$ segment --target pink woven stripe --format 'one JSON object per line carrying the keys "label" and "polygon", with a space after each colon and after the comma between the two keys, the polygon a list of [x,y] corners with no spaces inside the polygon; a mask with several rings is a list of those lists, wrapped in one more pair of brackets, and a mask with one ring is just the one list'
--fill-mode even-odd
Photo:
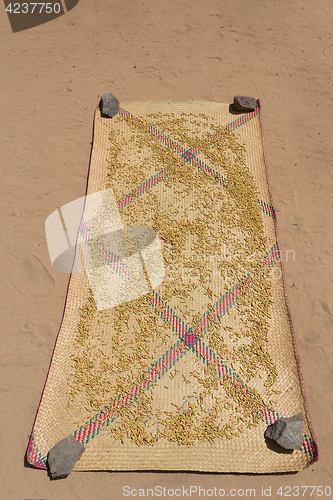
{"label": "pink woven stripe", "polygon": [[118,201],[118,205],[119,209],[123,209],[126,206],[132,201],[136,199],[143,194],[149,190],[152,186],[156,185],[170,175],[170,169],[167,167],[150,178],[145,181],[139,186],[133,189],[133,190]]}
{"label": "pink woven stripe", "polygon": [[30,464],[35,466],[39,468],[46,469],[46,463],[40,459],[40,455],[35,444],[33,436],[31,436],[27,452],[27,459]]}

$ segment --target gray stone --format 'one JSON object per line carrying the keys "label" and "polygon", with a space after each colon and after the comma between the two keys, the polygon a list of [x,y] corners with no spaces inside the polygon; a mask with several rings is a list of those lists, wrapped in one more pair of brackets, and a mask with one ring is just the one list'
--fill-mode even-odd
{"label": "gray stone", "polygon": [[254,111],[255,110],[257,106],[257,102],[254,98],[246,96],[241,96],[238,95],[234,96],[234,101],[233,105],[235,110],[237,111],[246,112]]}
{"label": "gray stone", "polygon": [[57,479],[66,477],[70,474],[76,463],[80,459],[82,455],[86,448],[76,440],[72,434],[66,438],[60,441],[54,445],[51,449],[48,454],[48,465],[50,473],[52,479]]}
{"label": "gray stone", "polygon": [[119,110],[119,100],[110,93],[106,93],[108,94],[104,94],[101,98],[100,105],[101,113],[111,118],[112,118],[117,115],[117,114]]}
{"label": "gray stone", "polygon": [[286,449],[300,449],[303,444],[303,418],[302,413],[296,415],[289,418],[282,418],[278,419],[272,424],[268,426],[265,432],[265,437],[266,437],[275,441],[281,446]]}

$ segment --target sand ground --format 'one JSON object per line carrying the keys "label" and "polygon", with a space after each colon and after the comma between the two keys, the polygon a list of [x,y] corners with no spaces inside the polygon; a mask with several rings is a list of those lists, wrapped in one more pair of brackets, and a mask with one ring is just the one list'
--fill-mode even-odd
{"label": "sand ground", "polygon": [[[1,291],[1,438],[0,499],[101,500],[125,498],[122,488],[187,487],[237,489],[256,488],[256,498],[262,498],[261,488],[271,488],[271,499],[283,498],[276,493],[280,485],[287,494],[287,486],[330,486],[333,492],[332,469],[332,422],[333,356],[332,339],[333,323],[332,206],[333,168],[331,156],[332,133],[332,32],[333,4],[326,0],[207,1],[189,0],[127,1],[81,0],[75,8],[61,17],[38,27],[13,34],[4,7],[0,7],[1,189],[0,287]],[[119,100],[188,99],[208,100],[229,103],[237,93],[262,99],[264,127],[270,178],[283,254],[292,249],[285,264],[286,281],[310,414],[320,451],[320,460],[308,469],[292,475],[267,475],[127,473],[73,473],[65,480],[51,482],[45,471],[24,467],[24,457],[62,316],[69,276],[54,271],[49,259],[44,230],[45,219],[56,208],[84,195],[90,155],[94,111],[100,96],[111,91]],[[319,498],[320,490],[310,496],[310,489],[302,498]]]}

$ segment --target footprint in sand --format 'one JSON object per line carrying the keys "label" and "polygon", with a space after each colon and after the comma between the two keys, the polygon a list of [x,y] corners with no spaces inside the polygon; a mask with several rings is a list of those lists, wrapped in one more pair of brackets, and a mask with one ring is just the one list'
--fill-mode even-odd
{"label": "footprint in sand", "polygon": [[327,345],[327,339],[325,336],[325,332],[317,331],[309,330],[311,331],[306,331],[301,334],[301,339],[304,344],[315,346],[322,346]]}
{"label": "footprint in sand", "polygon": [[15,256],[18,261],[14,269],[14,277],[13,275],[15,285],[18,289],[26,293],[36,296],[41,296],[50,293],[55,285],[55,281],[47,269],[42,263],[39,258],[31,254],[23,253]]}
{"label": "footprint in sand", "polygon": [[331,318],[332,318],[332,314],[329,307],[327,303],[321,300],[320,299],[320,304],[321,304],[323,311],[324,309],[325,314]]}

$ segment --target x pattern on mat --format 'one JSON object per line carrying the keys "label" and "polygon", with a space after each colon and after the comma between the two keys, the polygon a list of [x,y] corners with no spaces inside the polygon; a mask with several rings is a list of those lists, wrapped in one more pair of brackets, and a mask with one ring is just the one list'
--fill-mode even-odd
{"label": "x pattern on mat", "polygon": [[[149,126],[149,133],[153,136],[158,138],[160,142],[167,147],[171,148],[180,155],[182,161],[191,163],[196,167],[201,170],[212,175],[221,186],[228,188],[228,182],[226,178],[195,156],[199,153],[199,149],[186,150],[182,145],[177,144],[166,135],[154,127]],[[168,168],[165,168],[135,188],[129,193],[119,200],[119,208],[123,208],[129,204],[134,199],[142,195],[153,186],[167,178],[170,174]],[[258,114],[259,110],[257,106],[256,110],[241,117],[235,120],[226,126],[228,130],[232,131],[251,120]],[[274,207],[259,199],[257,200],[264,214],[270,216],[276,221],[276,217]],[[120,108],[119,114],[125,118],[134,118],[141,123],[140,118],[135,117],[130,113]],[[216,133],[215,135],[216,139],[212,138],[210,145],[214,145],[220,136]]]}
{"label": "x pattern on mat", "polygon": [[[136,396],[140,391],[149,389],[150,383],[155,383],[188,352],[192,351],[205,365],[213,366],[219,378],[223,380],[227,378],[236,381],[240,390],[245,391],[249,398],[254,394],[253,390],[212,351],[203,341],[201,335],[206,333],[209,328],[221,316],[226,314],[236,304],[238,299],[254,282],[257,276],[266,269],[272,267],[278,260],[280,256],[276,243],[270,250],[261,266],[241,281],[216,302],[213,311],[208,311],[203,315],[198,327],[194,330],[176,315],[167,303],[163,303],[161,318],[170,325],[173,331],[178,334],[179,340],[158,359],[144,375],[144,381],[139,378],[126,395],[119,395],[113,402],[112,408],[106,407],[73,434],[81,444],[87,443],[106,425],[110,425],[119,414],[120,410],[136,401]],[[267,423],[272,422],[272,418],[277,415],[270,407],[266,408],[265,402],[261,401],[258,417],[266,419]],[[154,309],[162,303],[157,293],[153,292],[153,300],[148,301]]]}

